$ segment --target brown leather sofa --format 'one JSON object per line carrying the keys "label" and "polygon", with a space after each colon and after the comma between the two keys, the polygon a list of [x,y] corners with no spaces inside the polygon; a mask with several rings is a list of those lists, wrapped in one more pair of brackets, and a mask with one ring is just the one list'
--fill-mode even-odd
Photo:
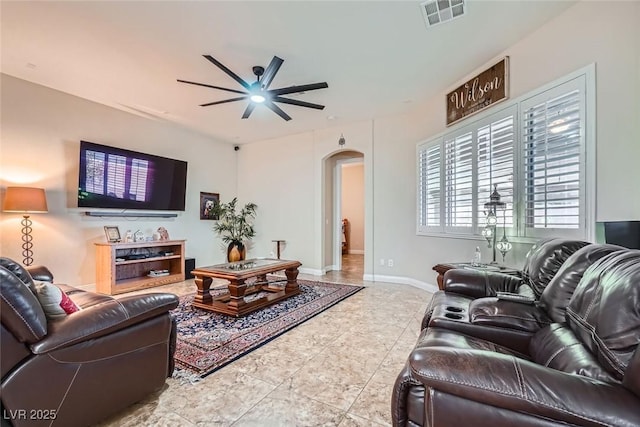
{"label": "brown leather sofa", "polygon": [[[10,423],[15,426],[86,426],[97,422],[144,398],[149,394],[162,388],[166,379],[173,372],[173,354],[175,350],[175,322],[168,311],[178,306],[178,297],[167,292],[115,298],[63,285],[57,285],[82,309],[59,320],[48,321],[35,293],[34,283],[30,274],[18,264],[4,257],[0,262],[1,304],[0,308],[1,334],[0,366],[2,378],[0,399],[2,403],[3,425]],[[50,278],[41,268],[33,272],[40,280]]]}
{"label": "brown leather sofa", "polygon": [[609,245],[594,245],[566,260],[567,265],[558,272],[561,283],[549,283],[557,303],[549,300],[530,305],[529,310],[542,310],[552,321],[531,334],[525,347],[509,338],[498,343],[502,335],[509,337],[510,329],[494,325],[491,339],[477,337],[466,331],[447,329],[446,323],[434,327],[432,318],[424,330],[394,386],[392,404],[393,426],[448,426],[469,425],[478,426],[640,426],[640,420],[640,257],[640,251],[620,249]]}
{"label": "brown leather sofa", "polygon": [[422,328],[427,328],[432,312],[436,307],[445,306],[467,307],[474,299],[486,297],[495,297],[498,292],[506,292],[519,294],[529,298],[538,299],[546,287],[567,259],[578,250],[590,244],[584,241],[556,238],[539,240],[527,253],[523,267],[518,276],[509,275],[491,271],[481,271],[474,269],[455,269],[446,272],[444,276],[444,289],[435,293],[425,313],[422,323]]}
{"label": "brown leather sofa", "polygon": [[[585,270],[600,258],[610,253],[625,249],[619,246],[604,244],[590,244],[577,250],[563,262],[538,299],[529,295],[515,292],[515,302],[512,293],[499,293],[495,296],[474,299],[442,290],[441,298],[434,297],[422,323],[432,327],[441,327],[492,341],[498,344],[504,344],[519,351],[527,351],[531,337],[537,331],[554,322],[563,322],[566,307]],[[472,290],[474,286],[479,287],[496,289],[495,282],[502,284],[508,283],[507,289],[529,287],[518,278],[499,274],[471,272],[458,269],[449,271],[445,274],[447,282],[455,282],[461,288],[463,280],[467,280],[466,288]]]}

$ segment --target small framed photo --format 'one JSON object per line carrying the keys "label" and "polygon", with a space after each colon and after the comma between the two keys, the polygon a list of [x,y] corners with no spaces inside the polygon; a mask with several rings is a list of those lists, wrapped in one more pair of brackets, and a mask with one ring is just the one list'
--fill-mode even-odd
{"label": "small framed photo", "polygon": [[104,226],[105,233],[107,238],[108,243],[116,243],[121,242],[121,237],[119,229],[117,226]]}
{"label": "small framed photo", "polygon": [[219,218],[215,213],[214,206],[220,201],[219,193],[200,192],[200,220],[218,220]]}

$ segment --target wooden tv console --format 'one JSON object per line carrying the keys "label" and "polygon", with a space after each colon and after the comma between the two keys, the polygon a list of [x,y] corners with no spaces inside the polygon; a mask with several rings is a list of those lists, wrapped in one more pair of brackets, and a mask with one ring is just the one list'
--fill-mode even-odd
{"label": "wooden tv console", "polygon": [[[96,243],[96,288],[97,292],[111,295],[178,282],[185,280],[184,261],[185,255],[185,240],[164,240],[130,243]],[[168,274],[153,277],[148,275],[151,270],[168,270]],[[138,255],[145,258],[133,259],[127,258]]]}

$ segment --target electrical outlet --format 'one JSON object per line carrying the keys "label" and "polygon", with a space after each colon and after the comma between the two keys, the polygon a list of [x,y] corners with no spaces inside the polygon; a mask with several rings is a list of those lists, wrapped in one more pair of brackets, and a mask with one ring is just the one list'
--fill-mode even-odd
{"label": "electrical outlet", "polygon": [[393,259],[388,259],[388,264],[387,262],[388,267],[394,267],[394,263]]}
{"label": "electrical outlet", "polygon": [[385,261],[382,257],[380,260],[380,265],[383,266],[385,265]]}

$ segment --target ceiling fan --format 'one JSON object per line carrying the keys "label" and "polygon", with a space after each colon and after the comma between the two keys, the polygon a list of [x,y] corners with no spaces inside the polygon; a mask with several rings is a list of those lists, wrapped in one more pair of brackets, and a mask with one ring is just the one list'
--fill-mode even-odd
{"label": "ceiling fan", "polygon": [[282,97],[284,95],[320,89],[329,88],[326,82],[292,86],[276,89],[268,89],[284,60],[275,55],[266,69],[261,66],[253,66],[253,72],[257,79],[254,83],[248,83],[210,55],[202,55],[240,84],[245,90],[232,89],[201,83],[178,79],[178,82],[206,87],[241,94],[241,96],[224,100],[201,104],[202,107],[249,99],[249,103],[243,114],[242,119],[248,118],[258,104],[263,104],[287,121],[291,120],[291,117],[275,104],[275,102],[322,110],[325,106],[308,102]]}

